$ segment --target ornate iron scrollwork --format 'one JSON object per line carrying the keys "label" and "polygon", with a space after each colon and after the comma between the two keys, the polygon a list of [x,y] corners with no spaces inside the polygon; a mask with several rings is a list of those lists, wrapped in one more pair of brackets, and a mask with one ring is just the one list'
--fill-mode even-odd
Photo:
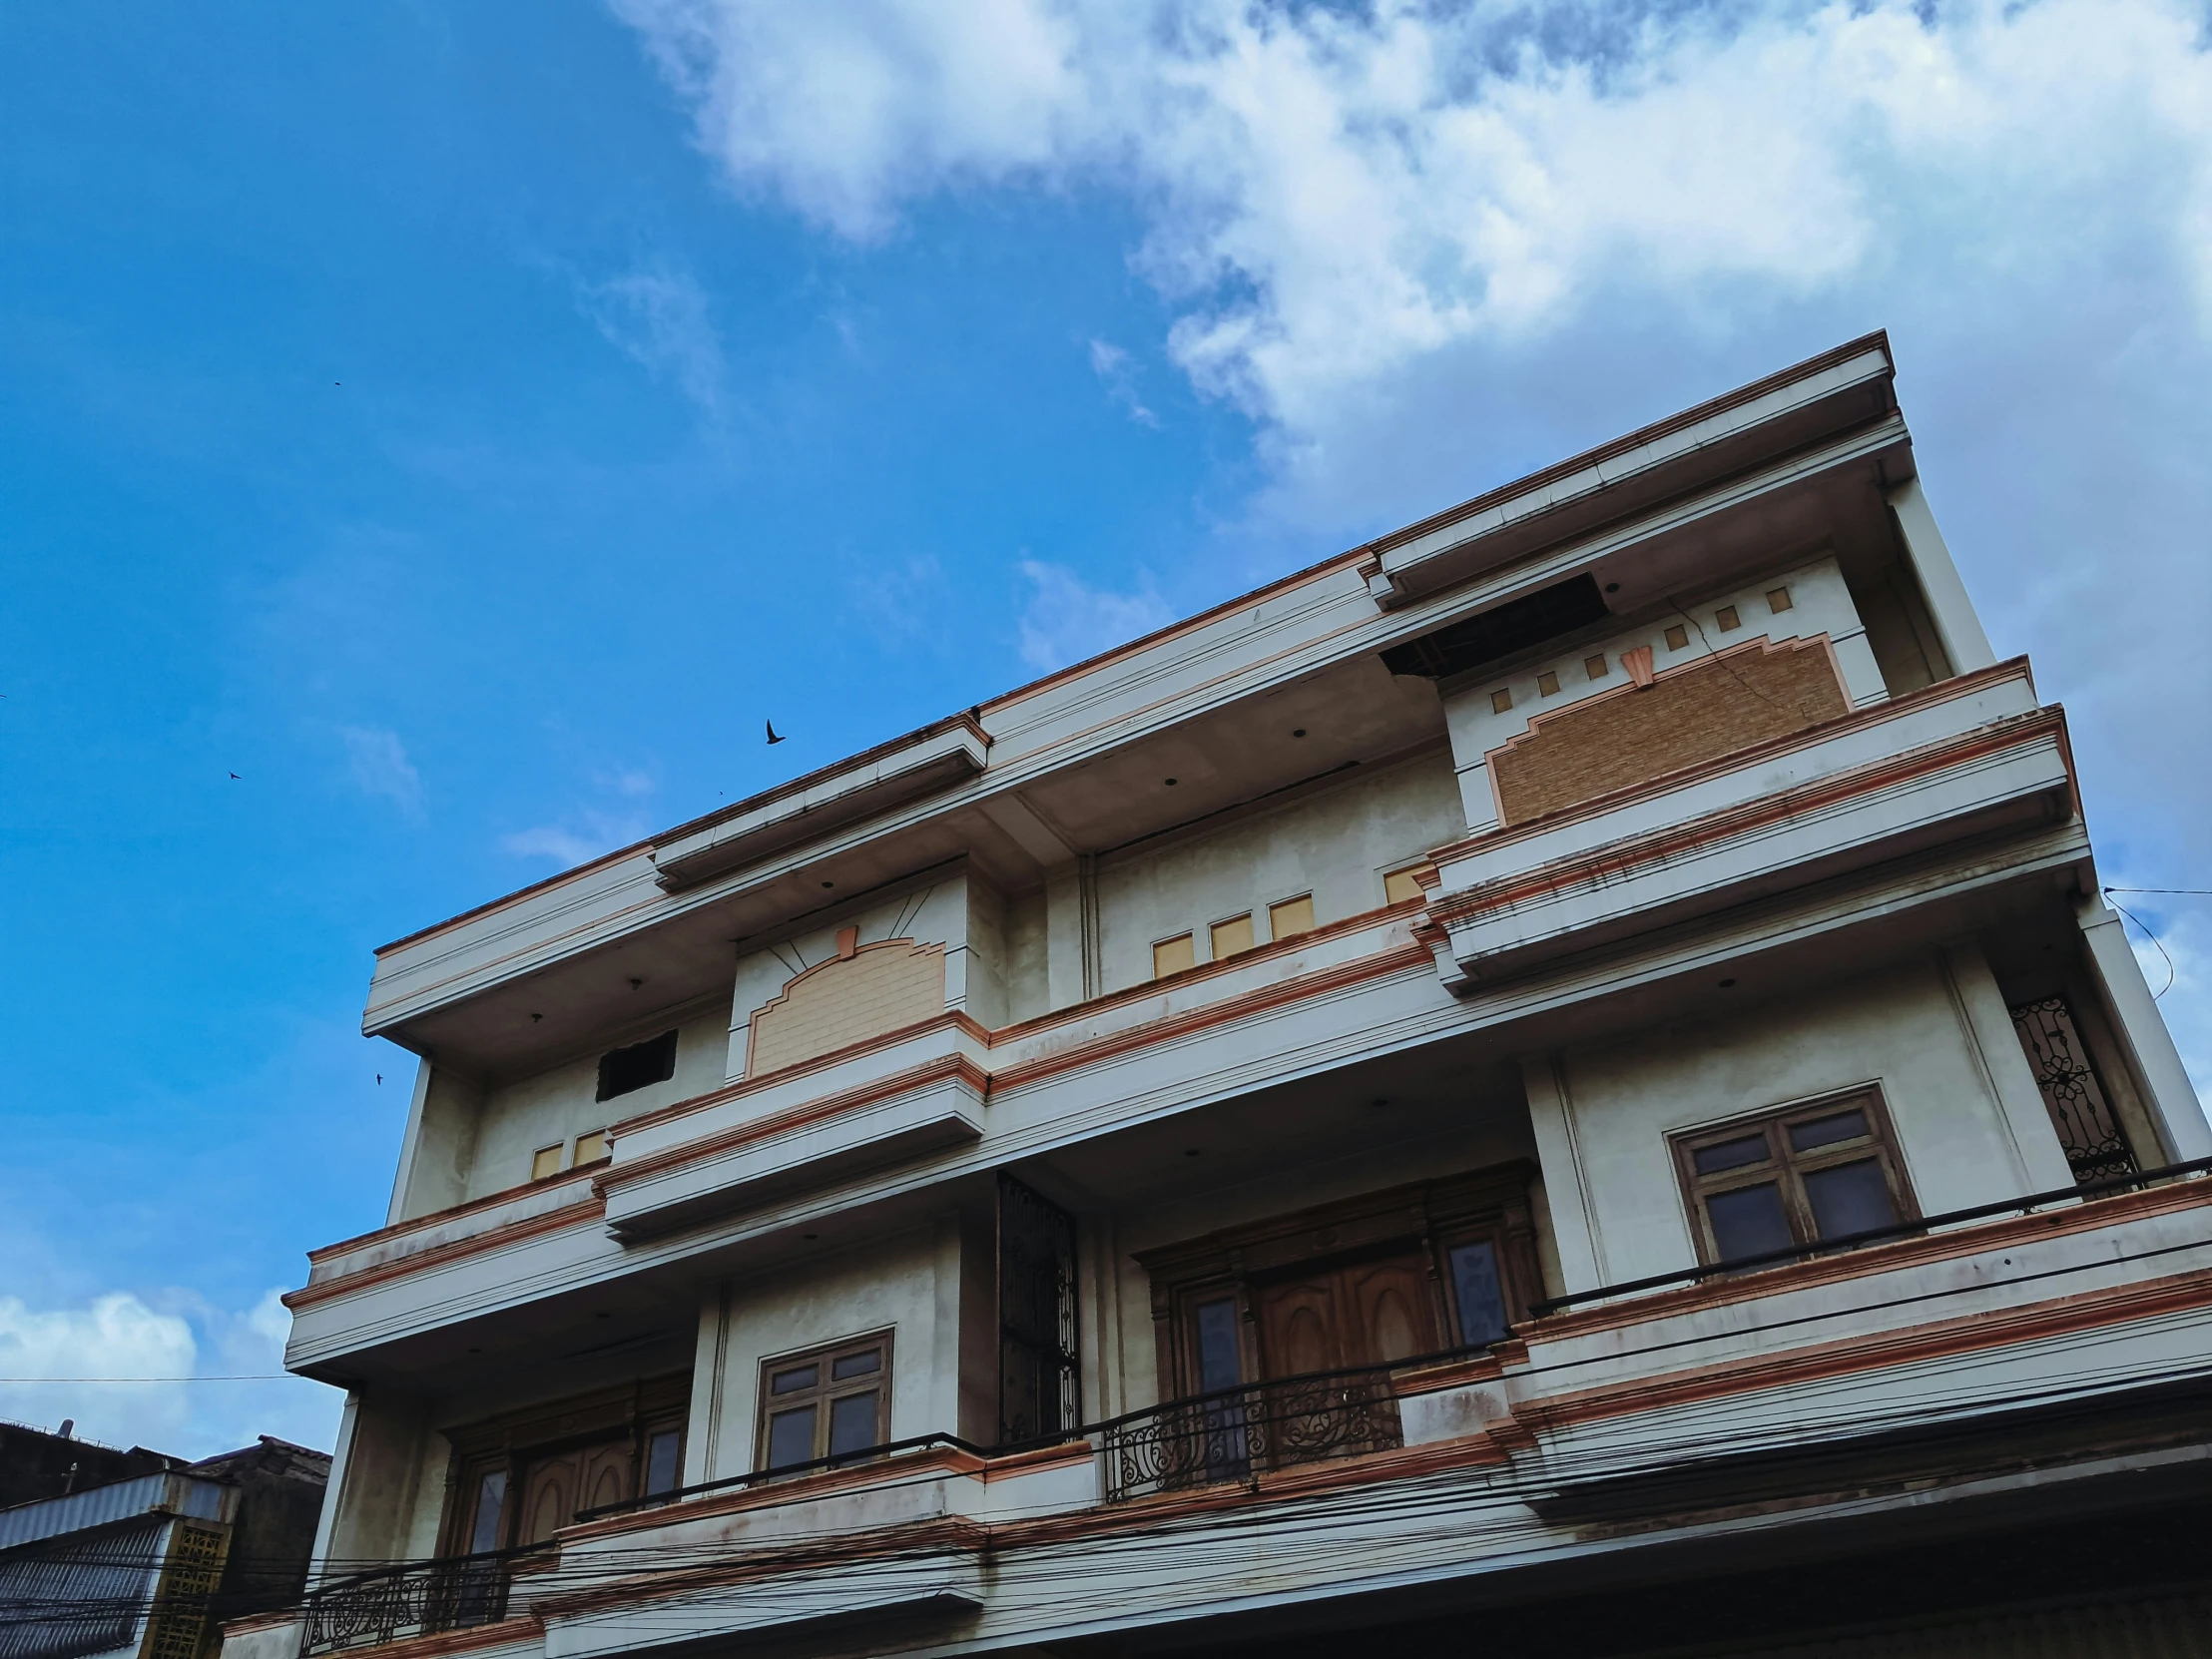
{"label": "ornate iron scrollwork", "polygon": [[999,1443],[1015,1443],[1077,1426],[1081,1422],[1077,1312],[1078,1279],[1075,1218],[1020,1182],[1001,1173],[998,1192],[997,1291],[999,1334]]}
{"label": "ornate iron scrollwork", "polygon": [[354,1576],[313,1590],[306,1599],[300,1651],[303,1658],[349,1648],[378,1645],[397,1639],[492,1622],[504,1617],[514,1561],[512,1554],[453,1558],[387,1568]]}
{"label": "ornate iron scrollwork", "polygon": [[2009,1012],[2075,1181],[2084,1182],[2134,1173],[2138,1166],[2091,1064],[2065,998],[2052,997],[2013,1006]]}
{"label": "ornate iron scrollwork", "polygon": [[1165,1404],[1105,1427],[1101,1443],[1106,1501],[1250,1478],[1258,1472],[1398,1447],[1403,1438],[1396,1401],[1386,1374],[1371,1372],[1304,1377],[1251,1384]]}

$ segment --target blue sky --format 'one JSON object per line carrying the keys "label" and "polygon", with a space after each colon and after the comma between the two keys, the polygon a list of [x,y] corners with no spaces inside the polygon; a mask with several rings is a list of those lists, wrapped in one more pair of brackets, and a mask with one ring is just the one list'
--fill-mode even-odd
{"label": "blue sky", "polygon": [[[357,1033],[371,946],[588,855],[878,740],[1879,324],[1892,328],[1931,495],[2001,652],[2032,651],[2044,695],[2068,703],[2108,882],[2212,887],[2205,641],[2212,604],[2212,73],[2203,8],[2154,0],[1943,6],[1111,6],[1086,0],[898,0],[783,8],[694,0],[467,5],[26,4],[0,10],[0,1010],[15,1062],[0,1093],[0,1377],[268,1373],[304,1250],[380,1223],[412,1060]],[[0,1415],[199,1453],[268,1430],[327,1444],[335,1396],[288,1383],[0,1383]],[[2130,899],[2178,964],[2166,1006],[2201,1083],[2212,1078],[2212,931],[2201,900]]]}

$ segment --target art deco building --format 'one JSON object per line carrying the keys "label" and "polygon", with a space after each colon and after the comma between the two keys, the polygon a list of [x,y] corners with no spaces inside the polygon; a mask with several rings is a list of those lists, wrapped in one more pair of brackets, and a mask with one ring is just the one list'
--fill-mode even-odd
{"label": "art deco building", "polygon": [[364,1025],[423,1057],[387,1226],[312,1252],[287,1363],[350,1390],[307,1606],[231,1629],[234,1659],[874,1654],[1397,1651],[1957,1653],[2206,1651],[2212,1371],[2212,1136],[2098,877],[2062,712],[1989,646],[1923,494],[1886,337],[1868,336],[1096,658],[381,949]]}

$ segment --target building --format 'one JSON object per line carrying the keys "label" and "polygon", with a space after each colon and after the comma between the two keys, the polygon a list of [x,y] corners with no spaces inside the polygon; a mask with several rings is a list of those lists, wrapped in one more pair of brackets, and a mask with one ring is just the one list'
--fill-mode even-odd
{"label": "building", "polygon": [[0,1483],[8,1492],[38,1492],[0,1509],[0,1659],[197,1659],[216,1650],[219,1620],[293,1604],[303,1589],[330,1456],[264,1435],[253,1445],[195,1462],[138,1447],[125,1451],[74,1437],[11,1424],[0,1426]]}
{"label": "building", "polygon": [[2205,1651],[2212,1135],[2098,880],[2062,713],[1989,647],[1922,492],[1886,336],[1874,334],[1099,657],[381,949],[363,1026],[423,1056],[387,1226],[311,1253],[286,1364],[350,1392],[304,1608],[233,1628],[237,1659],[352,1652],[578,1659],[667,1654],[1333,1653],[1348,1643],[1496,1643],[1546,1653]]}

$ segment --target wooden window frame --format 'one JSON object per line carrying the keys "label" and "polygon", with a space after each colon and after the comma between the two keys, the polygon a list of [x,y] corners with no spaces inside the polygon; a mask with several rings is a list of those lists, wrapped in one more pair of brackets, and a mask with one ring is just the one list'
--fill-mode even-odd
{"label": "wooden window frame", "polygon": [[507,1483],[497,1527],[496,1549],[512,1548],[521,1522],[522,1480],[532,1460],[628,1436],[633,1456],[632,1497],[644,1495],[648,1455],[654,1435],[673,1429],[678,1435],[679,1485],[687,1439],[692,1376],[688,1371],[642,1380],[638,1382],[549,1401],[449,1429],[446,1434],[452,1448],[439,1535],[442,1556],[470,1554],[477,1493],[483,1476],[504,1472]]}
{"label": "wooden window frame", "polygon": [[1463,1244],[1491,1242],[1507,1316],[1507,1338],[1526,1318],[1529,1305],[1544,1295],[1529,1192],[1536,1172],[1532,1163],[1517,1161],[1428,1182],[1392,1188],[1279,1216],[1136,1254],[1151,1278],[1161,1398],[1181,1398],[1202,1392],[1196,1310],[1225,1297],[1236,1301],[1240,1382],[1260,1382],[1264,1357],[1259,1351],[1255,1291],[1276,1279],[1397,1250],[1421,1252],[1426,1259],[1432,1313],[1447,1350],[1459,1348],[1460,1312],[1449,1269],[1449,1251]]}
{"label": "wooden window frame", "polygon": [[[770,1470],[770,1417],[805,1403],[817,1406],[814,1457],[828,1456],[829,1406],[834,1399],[874,1389],[877,1397],[875,1447],[889,1442],[894,1354],[894,1332],[888,1328],[814,1347],[763,1358],[759,1364],[753,1464],[757,1472]],[[821,1367],[822,1380],[815,1387],[778,1396],[770,1394],[772,1375],[812,1363]],[[880,1349],[881,1365],[863,1381],[848,1380],[840,1385],[831,1375],[834,1361],[870,1349]]]}
{"label": "wooden window frame", "polygon": [[[1881,1087],[1871,1083],[1669,1134],[1670,1149],[1700,1265],[1712,1266],[1725,1259],[1718,1253],[1705,1200],[1710,1196],[1773,1182],[1780,1188],[1784,1214],[1795,1246],[1815,1250],[1823,1244],[1802,1180],[1804,1173],[1864,1160],[1871,1148],[1882,1172],[1899,1223],[1917,1221],[1921,1215]],[[1785,1132],[1793,1123],[1832,1116],[1855,1107],[1865,1110],[1871,1132],[1867,1137],[1803,1152],[1792,1150]],[[1693,1154],[1699,1149],[1756,1134],[1767,1138],[1768,1160],[1705,1176],[1696,1170]]]}

